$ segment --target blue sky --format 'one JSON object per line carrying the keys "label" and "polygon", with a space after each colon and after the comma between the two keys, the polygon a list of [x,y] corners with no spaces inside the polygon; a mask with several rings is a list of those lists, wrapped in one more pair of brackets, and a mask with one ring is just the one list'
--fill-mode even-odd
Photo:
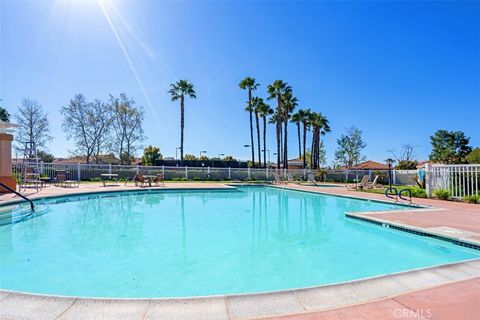
{"label": "blue sky", "polygon": [[[22,98],[35,98],[48,112],[54,138],[48,149],[58,156],[66,156],[73,146],[63,135],[59,110],[77,93],[83,93],[89,99],[107,99],[109,94],[125,92],[146,109],[145,132],[148,138],[144,143],[159,146],[164,155],[172,156],[179,144],[179,105],[170,101],[167,91],[169,84],[179,79],[187,79],[195,85],[198,98],[186,102],[185,152],[197,155],[205,149],[210,157],[222,153],[246,159],[250,153],[243,145],[249,143],[248,114],[244,111],[246,93],[238,88],[238,82],[246,76],[255,77],[261,86],[256,94],[265,97],[267,85],[277,79],[282,79],[292,85],[301,107],[323,112],[331,122],[332,132],[325,137],[328,163],[332,162],[337,138],[352,124],[363,130],[368,159],[383,160],[388,156],[387,149],[398,149],[401,144],[412,143],[418,146],[418,159],[425,159],[430,152],[429,137],[436,129],[463,130],[471,138],[471,145],[480,145],[480,6],[477,2],[186,2],[138,1],[9,1],[0,1],[1,19],[0,57],[1,63],[0,97],[10,113],[14,113]],[[291,126],[289,153],[292,158],[297,154],[295,128]],[[268,149],[274,150],[274,128],[269,126]]]}

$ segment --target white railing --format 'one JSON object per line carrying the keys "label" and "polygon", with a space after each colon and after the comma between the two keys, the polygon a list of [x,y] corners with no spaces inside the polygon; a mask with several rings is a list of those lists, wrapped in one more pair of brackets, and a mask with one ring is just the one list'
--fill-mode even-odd
{"label": "white railing", "polygon": [[435,190],[443,189],[449,191],[451,197],[460,198],[467,196],[478,196],[480,193],[479,187],[480,173],[480,164],[471,164],[469,165],[465,164],[463,165],[427,165],[426,169],[427,187],[427,193],[430,197]]}
{"label": "white railing", "polygon": [[[39,168],[40,174],[45,175],[53,179],[56,175],[56,171],[62,170],[67,172],[69,179],[74,180],[88,180],[99,179],[103,173],[111,173],[118,174],[121,179],[132,179],[135,173],[150,174],[155,174],[159,173],[163,174],[166,180],[232,180],[236,181],[251,180],[272,180],[275,175],[275,169],[269,168],[244,168],[210,167],[148,166],[122,165],[98,164],[74,164],[44,163],[40,161]],[[378,182],[388,184],[388,170],[340,170],[330,169],[323,172],[321,179],[330,182],[338,182],[342,183],[360,181],[364,175],[368,175],[371,182],[377,174],[379,177]],[[415,185],[415,179],[418,175],[416,170],[397,171],[393,170],[392,179],[392,183],[399,185]],[[294,180],[306,180],[309,174],[315,174],[315,171],[307,169],[293,169],[283,170],[280,170],[280,178],[286,179],[291,176]],[[13,164],[13,172],[17,177],[21,177],[23,162],[18,162]]]}

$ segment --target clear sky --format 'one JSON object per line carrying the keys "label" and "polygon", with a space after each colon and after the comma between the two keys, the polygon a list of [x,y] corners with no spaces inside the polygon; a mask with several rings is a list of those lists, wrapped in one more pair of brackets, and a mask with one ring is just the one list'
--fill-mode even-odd
{"label": "clear sky", "polygon": [[[363,130],[368,159],[383,160],[388,156],[386,151],[407,143],[418,145],[418,159],[425,159],[430,152],[429,137],[436,129],[463,130],[471,138],[471,145],[480,145],[480,2],[409,2],[253,2],[71,1],[1,1],[1,15],[1,62],[0,97],[10,113],[14,113],[22,98],[35,98],[48,112],[54,138],[48,148],[57,156],[66,156],[73,145],[63,137],[59,109],[78,93],[83,93],[89,99],[107,99],[109,94],[127,93],[146,109],[144,128],[148,138],[144,143],[159,146],[165,156],[174,156],[180,140],[179,104],[170,100],[167,92],[169,84],[179,79],[187,79],[195,85],[198,99],[186,101],[185,152],[197,155],[205,149],[210,157],[222,153],[246,159],[250,153],[243,145],[249,143],[248,115],[244,110],[247,93],[238,88],[239,81],[246,76],[255,77],[261,86],[256,94],[265,97],[267,85],[278,78],[290,83],[302,107],[322,112],[330,120],[332,132],[325,137],[328,163],[332,162],[337,138],[352,124]],[[289,153],[292,158],[297,155],[296,130],[291,126]],[[274,150],[274,127],[269,126],[268,149]]]}

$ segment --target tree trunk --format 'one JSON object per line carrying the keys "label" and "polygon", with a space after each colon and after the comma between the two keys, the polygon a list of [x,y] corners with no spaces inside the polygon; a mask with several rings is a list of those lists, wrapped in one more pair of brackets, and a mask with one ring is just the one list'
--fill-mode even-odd
{"label": "tree trunk", "polygon": [[180,155],[181,163],[183,166],[184,154],[184,95],[182,95],[181,98],[181,138]]}
{"label": "tree trunk", "polygon": [[259,118],[258,111],[255,110],[256,129],[257,131],[257,144],[259,167],[261,167],[261,144],[260,133]]}
{"label": "tree trunk", "polygon": [[313,129],[312,132],[312,146],[310,148],[310,169],[314,169],[315,152],[314,148],[315,144],[315,129]]}
{"label": "tree trunk", "polygon": [[288,169],[288,148],[287,150],[288,144],[288,140],[287,142],[288,134],[288,111],[288,107],[285,108],[284,117],[285,117],[284,122],[284,151],[283,149],[284,155],[284,168]]}
{"label": "tree trunk", "polygon": [[266,126],[267,128],[266,121],[266,116],[263,116],[263,145],[264,155],[263,153],[264,161],[264,166],[267,167],[266,156]]}
{"label": "tree trunk", "polygon": [[248,94],[248,104],[249,108],[250,126],[250,131],[251,155],[252,167],[255,167],[254,145],[253,128],[252,106],[251,105],[252,96],[251,89],[249,89]]}
{"label": "tree trunk", "polygon": [[283,160],[284,156],[283,151],[283,129],[282,124],[281,122],[279,126],[280,136],[280,162],[283,167]]}
{"label": "tree trunk", "polygon": [[277,170],[280,169],[280,165],[281,153],[280,151],[281,147],[280,136],[281,138],[281,120],[280,116],[281,108],[281,98],[279,94],[277,97],[277,115],[276,128],[277,138],[276,136],[277,144]]}
{"label": "tree trunk", "polygon": [[319,169],[320,165],[320,153],[321,137],[321,133],[319,129],[318,139],[317,150],[317,166]]}
{"label": "tree trunk", "polygon": [[306,168],[306,144],[307,126],[305,122],[303,124],[303,168]]}
{"label": "tree trunk", "polygon": [[301,139],[300,124],[300,122],[297,122],[298,139],[299,155],[299,159],[303,158],[302,157]]}

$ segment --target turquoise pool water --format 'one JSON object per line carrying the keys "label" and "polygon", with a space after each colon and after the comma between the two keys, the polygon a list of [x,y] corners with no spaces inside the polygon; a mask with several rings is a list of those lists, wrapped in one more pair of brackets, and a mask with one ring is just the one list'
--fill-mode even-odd
{"label": "turquoise pool water", "polygon": [[46,294],[98,297],[162,297],[191,296],[268,291],[326,284],[480,257],[479,252],[444,242],[384,228],[346,218],[345,211],[401,210],[407,207],[265,187],[241,187],[236,190],[170,191],[107,194],[72,197],[43,201],[37,217],[21,222],[0,226],[0,288]]}

